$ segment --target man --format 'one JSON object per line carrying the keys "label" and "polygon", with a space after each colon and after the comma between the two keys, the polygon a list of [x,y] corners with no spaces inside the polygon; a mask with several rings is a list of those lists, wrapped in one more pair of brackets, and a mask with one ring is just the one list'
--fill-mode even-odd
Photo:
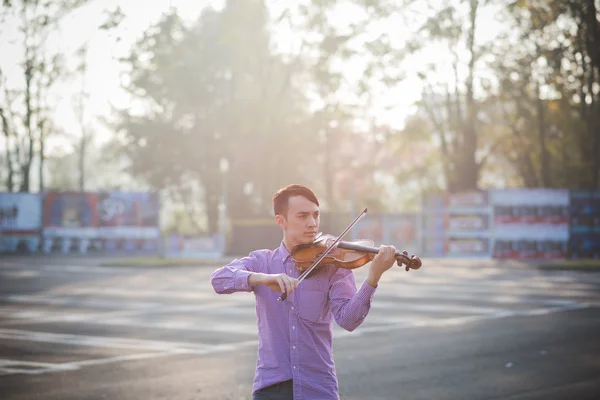
{"label": "man", "polygon": [[[301,244],[312,244],[319,229],[319,203],[314,193],[304,186],[294,184],[279,190],[272,196],[276,223],[281,227],[283,234],[282,244],[275,250],[258,250],[241,259],[237,259],[213,272],[211,282],[215,291],[220,294],[226,294],[243,291],[254,292],[256,299],[256,310],[259,335],[258,358],[253,386],[253,400],[316,399],[321,400],[338,399],[338,385],[332,351],[333,319],[341,327],[349,331],[356,329],[364,320],[369,311],[375,290],[383,273],[394,265],[396,249],[392,246],[381,246],[378,253],[370,263],[368,275],[357,292],[353,271],[329,265],[316,267],[315,273],[298,284],[299,273],[290,254],[294,247]],[[285,292],[288,297],[285,301],[278,301],[279,296]]]}

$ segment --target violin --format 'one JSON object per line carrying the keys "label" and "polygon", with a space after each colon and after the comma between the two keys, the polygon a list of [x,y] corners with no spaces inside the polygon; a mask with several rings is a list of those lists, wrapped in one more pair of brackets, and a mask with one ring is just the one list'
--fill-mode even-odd
{"label": "violin", "polygon": [[[374,242],[370,240],[356,240],[351,242],[343,241],[339,241],[337,244],[317,265],[333,264],[340,268],[351,269],[359,268],[371,261],[379,251],[379,248],[374,247]],[[292,250],[291,254],[297,269],[302,272],[308,270],[336,238],[334,236],[326,234],[318,234],[313,244],[304,244],[295,246]],[[396,258],[398,266],[405,265],[407,272],[411,269],[419,269],[422,265],[421,260],[413,254],[410,259],[407,252],[396,251]]]}
{"label": "violin", "polygon": [[[373,247],[374,243],[369,240],[362,240],[351,242],[344,242],[340,239],[368,212],[366,207],[344,230],[338,237],[319,233],[311,245],[299,245],[294,247],[291,254],[296,266],[302,273],[298,279],[299,284],[306,278],[310,276],[317,270],[316,267],[328,264],[333,264],[339,267],[349,269],[354,269],[364,265],[372,260],[379,252],[378,248]],[[413,269],[419,269],[422,265],[421,260],[413,255],[410,259],[407,252],[396,252],[396,259],[399,266],[406,265],[406,271]],[[277,301],[285,301],[287,297],[287,293],[282,293]]]}

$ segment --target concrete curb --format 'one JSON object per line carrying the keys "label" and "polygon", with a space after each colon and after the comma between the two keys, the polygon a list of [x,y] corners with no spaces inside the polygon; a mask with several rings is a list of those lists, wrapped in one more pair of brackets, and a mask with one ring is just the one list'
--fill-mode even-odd
{"label": "concrete curb", "polygon": [[164,268],[179,267],[217,267],[226,265],[235,259],[236,257],[231,258],[213,259],[189,259],[182,261],[165,259],[164,262],[150,262],[146,263],[140,262],[135,262],[131,263],[126,260],[117,260],[98,263],[99,266],[110,267],[138,267],[143,268],[160,267]]}
{"label": "concrete curb", "polygon": [[592,273],[600,273],[600,266],[563,266],[543,265],[539,265],[534,268],[546,271],[572,271]]}

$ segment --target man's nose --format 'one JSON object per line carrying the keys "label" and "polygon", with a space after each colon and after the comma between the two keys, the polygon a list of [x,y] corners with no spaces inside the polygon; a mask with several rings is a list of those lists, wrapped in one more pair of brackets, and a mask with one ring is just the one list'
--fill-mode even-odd
{"label": "man's nose", "polygon": [[315,218],[311,217],[309,219],[309,226],[312,227],[317,225],[317,220]]}

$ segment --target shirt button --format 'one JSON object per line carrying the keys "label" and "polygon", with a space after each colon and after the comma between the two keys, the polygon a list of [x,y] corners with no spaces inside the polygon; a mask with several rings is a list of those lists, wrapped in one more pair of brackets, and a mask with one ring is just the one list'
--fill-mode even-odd
{"label": "shirt button", "polygon": [[295,326],[292,326],[292,329],[295,330]]}
{"label": "shirt button", "polygon": [[292,305],[291,310],[294,310],[294,307]]}
{"label": "shirt button", "polygon": [[296,346],[294,344],[293,349],[296,349]]}
{"label": "shirt button", "polygon": [[296,369],[296,366],[293,366],[293,369]]}

